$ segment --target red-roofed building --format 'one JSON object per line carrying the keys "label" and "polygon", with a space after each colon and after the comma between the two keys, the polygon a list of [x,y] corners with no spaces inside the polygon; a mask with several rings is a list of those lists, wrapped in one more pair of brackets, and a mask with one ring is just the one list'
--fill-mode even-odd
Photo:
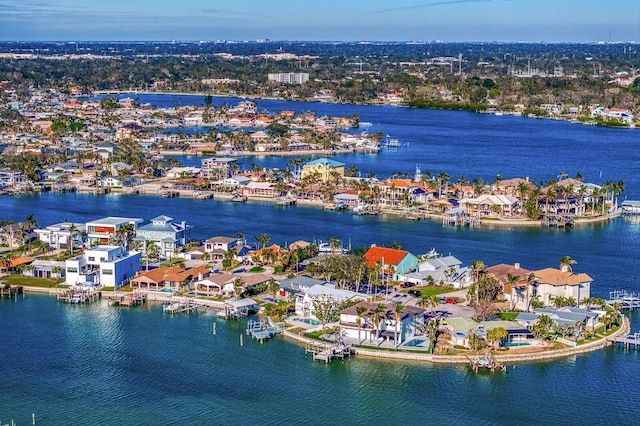
{"label": "red-roofed building", "polygon": [[418,258],[414,255],[407,251],[381,247],[373,246],[364,255],[368,267],[372,268],[378,265],[388,274],[405,274],[417,270]]}

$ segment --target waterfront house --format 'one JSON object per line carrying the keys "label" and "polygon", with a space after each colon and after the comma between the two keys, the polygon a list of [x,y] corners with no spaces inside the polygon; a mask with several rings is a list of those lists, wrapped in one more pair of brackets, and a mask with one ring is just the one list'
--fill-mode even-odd
{"label": "waterfront house", "polygon": [[249,182],[248,184],[240,188],[241,194],[244,196],[262,197],[269,198],[273,198],[276,192],[275,188],[275,184],[272,182]]}
{"label": "waterfront house", "polygon": [[553,320],[556,325],[567,326],[574,331],[581,329],[588,331],[594,331],[600,324],[599,320],[600,316],[598,312],[572,307],[564,307],[560,308],[538,308],[531,312],[522,312],[516,317],[516,321],[528,329],[532,327],[543,314],[548,316]]}
{"label": "waterfront house", "polygon": [[592,278],[588,275],[584,273],[574,274],[567,266],[563,266],[562,269],[553,268],[549,268],[533,271],[536,279],[532,289],[532,298],[536,298],[547,306],[553,305],[553,297],[562,297],[575,299],[579,306],[580,300],[590,297],[590,289]]}
{"label": "waterfront house", "polygon": [[[386,340],[393,340],[396,347],[411,339],[424,328],[425,310],[412,306],[403,306],[401,312],[396,312],[396,303],[380,303],[365,301],[339,311],[339,324],[341,335],[359,341],[373,341],[378,342]],[[357,308],[365,308],[365,312],[359,317]],[[376,311],[380,305],[384,308],[377,317]]]}
{"label": "waterfront house", "polygon": [[134,231],[143,221],[143,219],[137,218],[113,217],[107,217],[91,221],[86,223],[86,232],[89,243],[93,243],[97,242],[104,243],[108,243],[109,241],[120,228],[127,225],[132,225]]}
{"label": "waterfront house", "polygon": [[206,240],[204,246],[204,251],[210,255],[211,260],[221,260],[226,252],[227,252],[234,248],[239,248],[238,246],[241,242],[237,238],[221,236],[216,236]]}
{"label": "waterfront house", "polygon": [[280,287],[282,296],[286,293],[293,295],[297,293],[303,292],[316,285],[323,285],[328,284],[328,281],[316,279],[309,276],[301,275],[301,276],[290,278],[278,280]]}
{"label": "waterfront house", "polygon": [[401,281],[413,283],[419,285],[431,284],[452,285],[457,288],[464,288],[471,284],[471,278],[468,267],[462,267],[462,262],[453,256],[433,256],[417,264],[417,271],[406,274],[399,274],[397,278]]}
{"label": "waterfront house", "polygon": [[345,164],[337,161],[325,158],[319,158],[303,165],[301,172],[301,179],[314,174],[318,175],[321,182],[325,183],[333,179],[333,176],[344,177],[344,168]]}
{"label": "waterfront house", "polygon": [[474,198],[464,198],[459,201],[459,205],[464,207],[468,215],[476,217],[495,217],[514,216],[518,211],[518,199],[509,195],[495,195],[483,194]]}
{"label": "waterfront house", "polygon": [[86,250],[82,255],[69,259],[65,261],[66,279],[66,283],[70,285],[76,285],[98,287],[110,286],[116,289],[129,283],[130,279],[134,277],[136,273],[140,268],[141,254],[138,252],[127,252],[118,246],[113,246],[101,245]]}
{"label": "waterfront house", "polygon": [[201,160],[201,177],[205,178],[220,179],[231,177],[233,175],[233,171],[238,168],[237,159],[226,157],[217,157],[213,158],[206,158]]}
{"label": "waterfront house", "polygon": [[8,273],[19,270],[19,269],[28,267],[35,259],[30,257],[21,256],[19,257],[15,257],[11,259],[5,264],[0,264],[0,273]]}
{"label": "waterfront house", "polygon": [[28,275],[39,278],[60,278],[65,276],[65,262],[59,261],[43,260],[39,259],[35,259],[31,264],[32,268],[28,271]]}
{"label": "waterfront house", "polygon": [[164,288],[178,288],[185,284],[188,284],[198,280],[203,280],[209,276],[211,272],[208,268],[202,266],[186,269],[179,266],[172,266],[170,267],[161,267],[145,271],[139,271],[134,278],[131,279],[131,287],[143,290],[160,290]]}
{"label": "waterfront house", "polygon": [[452,317],[446,319],[446,331],[450,334],[452,346],[462,346],[470,349],[469,337],[473,334],[481,337],[487,339],[487,332],[496,328],[504,328],[507,332],[507,336],[500,344],[500,346],[522,346],[533,343],[533,335],[527,328],[517,321],[507,321],[501,320],[477,322],[471,318],[465,317]]}
{"label": "waterfront house", "polygon": [[83,223],[62,222],[57,224],[49,225],[43,228],[37,229],[34,231],[40,240],[46,242],[49,246],[59,250],[60,249],[70,249],[71,241],[75,249],[83,246],[83,235],[82,235],[86,228],[85,224]]}
{"label": "waterfront house", "polygon": [[389,275],[393,275],[395,280],[400,275],[404,275],[410,272],[414,272],[417,270],[418,258],[406,250],[400,250],[375,246],[371,246],[364,255],[368,267],[373,268],[377,266],[381,268],[382,272]]}
{"label": "waterfront house", "polygon": [[296,315],[317,319],[314,302],[319,301],[328,301],[336,306],[346,301],[365,300],[370,300],[372,296],[341,289],[336,289],[333,284],[316,284],[309,288],[302,289],[299,293],[295,294],[294,302]]}
{"label": "waterfront house", "polygon": [[164,215],[160,215],[152,219],[150,223],[139,227],[136,231],[136,239],[145,242],[154,242],[165,256],[169,256],[173,255],[174,251],[185,246],[188,239],[189,232],[192,227],[183,221],[179,223],[174,223],[172,218]]}
{"label": "waterfront house", "polygon": [[521,267],[519,263],[512,264],[499,264],[491,266],[485,268],[484,271],[498,280],[502,285],[503,289],[504,299],[508,301],[510,305],[510,309],[525,310],[529,310],[530,300],[530,296],[532,293],[532,287],[535,283],[535,273],[532,277],[532,271]]}

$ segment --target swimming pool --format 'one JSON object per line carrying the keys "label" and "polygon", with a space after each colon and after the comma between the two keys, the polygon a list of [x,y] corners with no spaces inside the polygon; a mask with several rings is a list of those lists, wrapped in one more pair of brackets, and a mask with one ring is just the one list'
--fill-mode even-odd
{"label": "swimming pool", "polygon": [[204,297],[210,297],[210,295],[206,293],[200,292],[192,291],[188,293],[188,295],[193,296],[199,297],[197,296]]}
{"label": "swimming pool", "polygon": [[530,346],[530,343],[526,342],[509,342],[504,345],[506,347],[523,347]]}
{"label": "swimming pool", "polygon": [[404,344],[403,346],[410,347],[424,347],[427,340],[423,339],[414,339]]}
{"label": "swimming pool", "polygon": [[176,289],[174,288],[163,288],[163,289],[159,291],[161,292],[168,293],[172,293],[176,291]]}
{"label": "swimming pool", "polygon": [[320,325],[320,322],[314,319],[310,318],[301,318],[300,321],[310,325],[314,325],[315,326]]}

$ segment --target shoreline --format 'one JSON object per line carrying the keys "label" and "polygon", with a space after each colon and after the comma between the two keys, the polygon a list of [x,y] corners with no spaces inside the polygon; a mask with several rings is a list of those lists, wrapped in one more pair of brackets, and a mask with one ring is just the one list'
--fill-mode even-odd
{"label": "shoreline", "polygon": [[[630,322],[627,316],[622,315],[623,322],[619,329],[609,335],[594,341],[577,346],[532,353],[512,354],[494,354],[497,361],[504,363],[531,363],[561,359],[606,348],[612,344],[610,339],[630,334]],[[375,358],[393,360],[418,361],[425,361],[442,365],[453,365],[470,364],[467,355],[438,355],[419,352],[365,348],[354,346],[354,353],[365,358]],[[24,298],[26,293],[54,296],[66,289],[62,288],[53,288],[26,286],[22,286],[24,292],[22,297]],[[281,334],[287,339],[303,345],[309,343],[317,344],[323,342],[286,330]],[[160,302],[171,299],[172,294],[159,296],[147,300],[153,302]],[[106,298],[104,293],[108,293],[111,297],[126,293],[115,291],[99,291],[102,300]],[[198,300],[198,297],[189,299]]]}
{"label": "shoreline", "polygon": [[[557,360],[591,352],[611,346],[610,339],[626,334],[630,333],[630,320],[625,316],[623,316],[623,323],[620,328],[610,335],[588,343],[578,346],[532,353],[512,354],[494,354],[497,361],[504,363],[532,363]],[[380,349],[361,348],[354,346],[354,354],[369,358],[376,358],[392,360],[421,361],[426,361],[433,364],[448,365],[454,365],[469,364],[469,360],[466,355],[438,355],[423,353],[413,353],[409,351],[396,351]],[[282,336],[301,344],[324,342],[312,339],[289,331],[285,331]]]}

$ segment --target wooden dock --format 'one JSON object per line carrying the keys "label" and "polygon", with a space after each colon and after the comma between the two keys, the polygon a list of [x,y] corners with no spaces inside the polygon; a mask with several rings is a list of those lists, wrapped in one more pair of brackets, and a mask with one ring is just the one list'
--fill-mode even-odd
{"label": "wooden dock", "polygon": [[260,318],[255,320],[250,320],[247,325],[246,333],[252,336],[252,338],[258,340],[262,342],[271,338],[276,334],[284,331],[284,323],[275,323],[271,322],[268,324]]}
{"label": "wooden dock", "polygon": [[286,206],[295,205],[297,201],[295,198],[289,197],[281,197],[276,199],[276,205],[281,206]]}
{"label": "wooden dock", "polygon": [[327,343],[313,343],[309,342],[305,344],[305,353],[311,353],[314,360],[325,361],[323,362],[328,363],[334,359],[343,359],[351,355],[353,351],[352,345],[340,341],[330,345]]}
{"label": "wooden dock", "polygon": [[180,313],[189,313],[197,311],[199,305],[194,301],[185,297],[173,297],[172,300],[163,304],[163,313],[175,314]]}
{"label": "wooden dock", "polygon": [[609,341],[617,345],[623,345],[624,349],[628,351],[632,348],[636,351],[640,346],[640,332],[639,332],[625,336],[609,338]]}
{"label": "wooden dock", "polygon": [[121,296],[117,296],[110,298],[112,306],[124,306],[128,307],[141,305],[146,303],[147,299],[147,293],[141,292],[132,292]]}
{"label": "wooden dock", "polygon": [[72,304],[81,304],[94,302],[98,300],[101,296],[100,292],[90,289],[80,288],[76,287],[72,287],[57,295],[57,300],[67,303]]}
{"label": "wooden dock", "polygon": [[22,286],[12,286],[8,284],[4,285],[0,285],[0,297],[14,297],[18,294],[23,294],[24,290]]}

